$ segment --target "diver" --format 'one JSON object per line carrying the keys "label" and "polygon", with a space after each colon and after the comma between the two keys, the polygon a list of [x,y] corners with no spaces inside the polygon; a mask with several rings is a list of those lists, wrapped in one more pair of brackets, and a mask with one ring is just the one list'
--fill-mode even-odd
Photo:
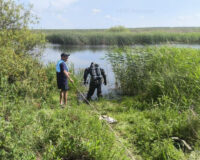
{"label": "diver", "polygon": [[107,85],[106,76],[104,69],[100,68],[99,65],[92,62],[90,66],[91,67],[86,68],[84,72],[84,84],[87,84],[87,77],[89,73],[90,75],[90,81],[89,90],[87,94],[87,99],[88,101],[91,100],[91,97],[94,93],[95,89],[97,89],[97,94],[98,98],[102,97],[102,89],[101,91],[102,80],[103,78],[104,85]]}

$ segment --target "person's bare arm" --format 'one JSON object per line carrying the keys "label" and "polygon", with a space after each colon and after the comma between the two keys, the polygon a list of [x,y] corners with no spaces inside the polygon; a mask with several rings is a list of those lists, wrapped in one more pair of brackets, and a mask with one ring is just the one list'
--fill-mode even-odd
{"label": "person's bare arm", "polygon": [[72,83],[75,82],[71,79],[70,75],[70,72],[68,72],[65,70],[64,69],[64,73],[67,77]]}

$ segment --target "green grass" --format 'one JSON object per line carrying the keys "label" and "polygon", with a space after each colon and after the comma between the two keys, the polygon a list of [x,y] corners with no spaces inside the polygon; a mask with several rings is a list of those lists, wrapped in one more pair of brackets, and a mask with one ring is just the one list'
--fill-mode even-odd
{"label": "green grass", "polygon": [[[86,103],[78,104],[76,95],[77,93],[74,87],[70,83],[69,100],[68,107],[63,109],[59,106],[59,92],[56,88],[56,82],[55,69],[53,64],[49,65],[49,66],[40,68],[41,72],[45,71],[43,76],[45,76],[45,81],[42,81],[41,84],[35,81],[43,77],[38,77],[34,81],[38,83],[36,88],[33,83],[28,83],[25,87],[22,80],[22,86],[18,85],[18,80],[11,82],[1,77],[1,86],[3,90],[0,95],[1,99],[0,104],[0,122],[1,126],[0,133],[0,159],[58,159],[86,159],[84,160],[103,159],[128,159],[123,148],[119,146],[114,135],[105,124],[104,122],[99,121],[99,117],[93,113]],[[37,72],[33,72],[30,76],[31,80]],[[45,86],[44,90],[39,89],[40,85]],[[75,84],[79,86],[79,82],[75,79]],[[29,77],[24,77],[27,82],[29,81]],[[37,67],[33,67],[32,70],[37,71]],[[11,94],[10,97],[6,97],[7,94]],[[31,62],[27,63],[31,66]],[[15,70],[17,74],[19,70]],[[34,90],[35,94],[31,94]],[[26,61],[26,60],[23,56],[23,60]]]}
{"label": "green grass", "polygon": [[153,44],[174,43],[195,44],[199,44],[200,42],[200,32],[199,34],[200,29],[198,28],[149,28],[133,29],[129,29],[123,28],[122,30],[118,29],[119,30],[114,29],[110,28],[112,29],[86,30],[38,30],[46,34],[46,39],[51,43],[69,45],[123,45],[146,44]]}
{"label": "green grass", "polygon": [[200,147],[200,143],[199,139],[200,135],[200,92],[199,88],[200,84],[200,66],[199,64],[200,50],[193,49],[166,47],[146,47],[137,49],[127,48],[117,48],[106,56],[111,62],[116,78],[119,82],[123,94],[130,96],[119,102],[115,102],[115,105],[104,104],[103,110],[118,118],[120,125],[116,127],[129,142],[144,159],[185,159],[191,154],[180,144],[178,144],[172,140],[172,137],[178,137],[186,141],[197,152]]}
{"label": "green grass", "polygon": [[8,112],[6,120],[1,116],[1,148],[0,155],[1,159],[35,159],[39,158],[44,159],[127,159],[123,150],[118,147],[115,141],[115,137],[103,123],[99,121],[97,116],[90,114],[90,109],[84,104],[77,106],[74,99],[73,101],[70,97],[70,102],[71,108],[62,109],[59,105],[40,104],[33,102],[25,101],[19,101],[16,105],[16,103],[1,105],[1,115],[4,116],[4,112]]}
{"label": "green grass", "polygon": [[190,152],[189,152],[182,146],[179,143],[173,142],[172,137],[178,137],[185,140],[189,145],[193,147],[193,150],[199,151],[199,140],[200,122],[198,117],[193,116],[189,110],[179,111],[176,104],[173,105],[169,102],[162,102],[149,104],[144,102],[139,102],[136,98],[125,97],[118,101],[103,101],[99,103],[94,104],[99,107],[99,110],[108,115],[118,120],[118,122],[115,126],[115,131],[116,129],[127,143],[127,146],[129,146],[135,154],[141,155],[143,159],[161,160],[166,159],[175,159],[173,160],[185,159],[190,156]]}
{"label": "green grass", "polygon": [[[115,71],[116,76],[126,70],[123,75],[126,80],[122,86],[127,85],[133,88],[133,95],[116,100],[103,100],[91,102],[101,114],[105,114],[118,120],[118,124],[113,124],[112,126],[119,136],[123,143],[132,153],[138,160],[143,159],[155,160],[172,159],[176,160],[185,159],[198,153],[200,146],[199,136],[200,136],[199,104],[198,75],[199,50],[189,49],[181,49],[164,47],[158,48],[157,47],[132,50],[128,48],[114,50],[110,56],[111,64],[123,65],[124,67],[113,66],[118,72]],[[0,135],[0,159],[88,159],[94,159],[101,160],[108,159],[112,160],[119,159],[130,159],[122,146],[118,143],[117,139],[104,122],[100,120],[91,107],[85,104],[77,102],[77,93],[74,87],[70,84],[68,104],[70,108],[61,109],[59,105],[59,92],[56,88],[55,63],[48,66],[36,65],[38,62],[25,56],[14,55],[15,65],[8,65],[12,64],[13,58],[6,61],[2,59],[1,72],[5,73],[0,80],[1,84],[0,119],[1,126]],[[193,152],[189,151],[178,143],[173,141],[171,137],[178,137],[186,141],[192,148]],[[84,90],[77,79],[82,79],[82,74],[76,75],[75,83],[83,92]],[[15,73],[16,78],[11,82],[8,77]],[[165,84],[159,89],[157,85],[153,90],[154,85],[149,84]],[[185,76],[183,78],[188,83],[182,83],[179,75]],[[11,66],[10,70],[2,70],[6,66]],[[23,71],[25,71],[25,76],[17,76]],[[176,87],[175,94],[173,87],[177,84],[181,84]],[[133,71],[135,79],[130,76]],[[33,80],[38,83],[29,83]],[[15,72],[10,73],[15,67]],[[136,79],[140,76],[140,82]],[[11,58],[11,53],[7,52]],[[134,68],[130,65],[134,63]],[[161,79],[163,83],[158,83]],[[173,85],[167,81],[173,82]],[[73,66],[71,71],[73,74]],[[133,84],[137,82],[137,86]]]}

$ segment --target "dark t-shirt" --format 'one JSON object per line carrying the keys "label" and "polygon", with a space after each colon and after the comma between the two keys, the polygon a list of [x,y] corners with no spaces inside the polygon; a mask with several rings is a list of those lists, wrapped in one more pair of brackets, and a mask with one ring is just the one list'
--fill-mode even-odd
{"label": "dark t-shirt", "polygon": [[68,69],[65,63],[66,62],[62,62],[59,64],[60,70],[60,72],[57,72],[57,79],[58,87],[61,88],[58,86],[63,85],[67,85],[68,84],[68,80],[66,74],[65,76],[64,71],[65,69],[68,73]]}

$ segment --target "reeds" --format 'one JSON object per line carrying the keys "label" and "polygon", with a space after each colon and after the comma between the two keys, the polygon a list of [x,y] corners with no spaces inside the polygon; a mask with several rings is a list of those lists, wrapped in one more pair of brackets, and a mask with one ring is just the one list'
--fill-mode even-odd
{"label": "reeds", "polygon": [[[126,120],[125,125],[128,119],[129,125],[125,132],[130,141],[138,150],[144,159],[172,159],[176,160],[183,159],[189,155],[187,151],[176,142],[172,140],[172,137],[180,137],[190,144],[195,151],[199,151],[199,141],[200,121],[199,117],[200,111],[200,54],[200,50],[194,49],[184,48],[164,47],[155,47],[127,48],[117,48],[115,49],[107,55],[107,59],[111,62],[116,78],[119,82],[124,95],[129,95],[127,101],[122,101],[124,108],[119,104],[118,110],[121,114],[121,118]],[[113,107],[114,113],[117,108],[118,104]],[[125,130],[123,125],[122,127],[121,132]]]}
{"label": "reeds", "polygon": [[145,44],[152,44],[173,43],[182,43],[199,44],[200,42],[200,33],[198,32],[179,32],[181,33],[175,32],[154,31],[148,32],[133,32],[129,31],[115,32],[108,30],[94,30],[88,31],[90,30],[84,31],[69,30],[58,31],[60,30],[56,31],[46,31],[46,39],[51,43],[69,45],[124,45]]}
{"label": "reeds", "polygon": [[195,101],[200,99],[200,60],[200,50],[181,48],[159,47],[149,47],[145,48],[140,48],[132,49],[128,48],[122,49],[115,49],[114,52],[109,53],[107,56],[111,63],[117,79],[120,83],[123,93],[129,95],[145,95],[149,101],[156,100],[164,95],[166,95],[170,97],[176,101],[182,103],[189,103],[189,101]]}

